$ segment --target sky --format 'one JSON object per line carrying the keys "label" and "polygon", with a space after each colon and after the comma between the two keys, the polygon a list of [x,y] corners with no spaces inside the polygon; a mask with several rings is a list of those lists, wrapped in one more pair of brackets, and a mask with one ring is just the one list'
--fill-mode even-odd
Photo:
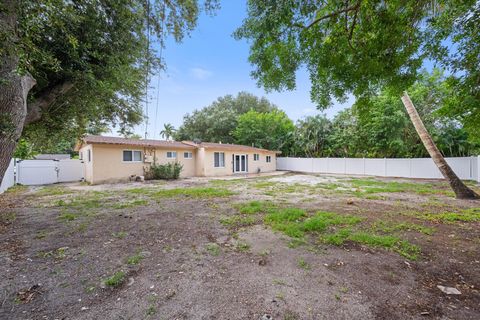
{"label": "sky", "polygon": [[[249,76],[253,68],[248,61],[249,51],[249,46],[246,40],[238,41],[232,37],[233,32],[239,27],[246,16],[246,1],[221,1],[221,8],[214,17],[203,14],[200,16],[197,27],[182,43],[176,43],[173,39],[169,39],[162,53],[162,57],[166,63],[167,67],[166,71],[161,73],[160,78],[156,75],[152,77],[149,87],[148,102],[149,115],[148,139],[161,139],[159,133],[163,127],[164,123],[172,123],[176,129],[182,124],[184,115],[196,109],[200,109],[209,105],[219,97],[229,94],[235,95],[241,91],[246,91],[258,96],[264,96],[283,110],[294,121],[305,116],[314,115],[320,113],[310,99],[310,83],[308,75],[305,70],[300,70],[297,75],[297,89],[293,91],[266,93],[263,89],[258,87],[255,80]],[[325,112],[329,118],[340,110],[351,105],[354,100],[352,98],[344,104],[336,104]],[[145,130],[145,123],[135,127],[135,132],[143,137]]]}

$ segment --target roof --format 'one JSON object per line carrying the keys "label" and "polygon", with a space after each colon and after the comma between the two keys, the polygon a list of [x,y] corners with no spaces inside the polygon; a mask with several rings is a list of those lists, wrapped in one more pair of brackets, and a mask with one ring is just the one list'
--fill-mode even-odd
{"label": "roof", "polygon": [[190,149],[195,149],[200,148],[220,150],[236,151],[267,152],[281,153],[281,151],[275,151],[254,147],[235,144],[228,144],[204,142],[196,143],[192,141],[174,141],[139,139],[134,139],[118,137],[112,137],[92,135],[87,135],[80,141],[86,144],[106,144],[123,145],[145,147],[160,147],[167,148]]}
{"label": "roof", "polygon": [[196,147],[182,143],[182,142],[173,141],[141,139],[134,139],[118,137],[112,137],[91,135],[87,135],[81,140],[86,144],[105,144],[124,145],[144,147],[159,147],[172,148],[170,147],[185,149],[196,149]]}
{"label": "roof", "polygon": [[217,149],[233,151],[240,151],[263,152],[268,152],[281,153],[281,151],[277,151],[265,149],[249,146],[234,144],[230,144],[216,143],[206,142],[196,143],[192,141],[181,141],[186,144],[187,144],[201,148],[210,149]]}

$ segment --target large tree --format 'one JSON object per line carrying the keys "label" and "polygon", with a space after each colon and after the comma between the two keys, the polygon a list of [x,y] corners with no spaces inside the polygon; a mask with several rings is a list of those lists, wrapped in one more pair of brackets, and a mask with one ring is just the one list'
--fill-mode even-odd
{"label": "large tree", "polygon": [[77,135],[84,133],[89,126],[97,126],[107,123],[120,126],[121,131],[126,131],[129,126],[142,120],[142,102],[149,73],[162,66],[162,61],[156,57],[150,41],[157,40],[162,47],[166,36],[173,36],[178,42],[195,27],[199,13],[203,9],[211,13],[217,6],[217,0],[192,1],[172,0],[79,0],[75,1],[59,0],[40,1],[32,0],[3,0],[0,7],[0,183],[23,129],[49,133],[75,130]]}
{"label": "large tree", "polygon": [[268,112],[259,112],[252,110],[238,117],[238,124],[233,133],[236,142],[245,145],[250,145],[261,148],[272,150],[279,150],[284,153],[288,154],[292,146],[293,140],[293,135],[295,127],[292,121],[283,111],[275,110]]}
{"label": "large tree", "polygon": [[245,92],[241,92],[236,95],[238,96],[228,95],[220,97],[210,105],[199,110],[195,110],[190,114],[185,114],[183,123],[174,135],[175,140],[200,140],[210,142],[234,143],[235,139],[232,134],[237,125],[239,116],[251,110],[259,112],[269,112],[278,108],[264,97],[259,98],[252,94]]}
{"label": "large tree", "polygon": [[[381,88],[386,86],[401,96],[413,124],[427,150],[459,198],[476,198],[476,194],[464,185],[450,168],[426,131],[407,94],[402,92],[417,80],[423,61],[427,58],[436,59],[448,67],[456,66],[467,73],[478,74],[477,66],[460,63],[465,57],[474,62],[477,48],[472,38],[476,37],[474,24],[464,30],[453,26],[461,20],[468,20],[472,14],[478,16],[480,9],[475,0],[432,1],[428,0],[402,1],[398,0],[386,1],[343,1],[338,0],[318,1],[286,0],[248,0],[248,17],[234,35],[238,38],[245,38],[251,40],[250,62],[256,67],[252,74],[264,88],[277,90],[294,89],[296,71],[303,66],[309,71],[312,84],[311,96],[321,109],[330,106],[333,98],[343,102],[350,92],[360,101],[368,99]],[[459,39],[473,45],[459,50],[448,59],[437,59],[446,51],[444,41],[455,42]],[[475,81],[462,81],[463,84],[473,86]]]}

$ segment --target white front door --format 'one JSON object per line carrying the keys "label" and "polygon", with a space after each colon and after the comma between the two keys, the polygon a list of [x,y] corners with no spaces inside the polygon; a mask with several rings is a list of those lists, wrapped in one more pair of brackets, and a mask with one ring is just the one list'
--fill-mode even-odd
{"label": "white front door", "polygon": [[241,155],[236,154],[234,157],[234,172],[237,173],[244,173],[248,171],[247,168],[247,156],[243,154]]}

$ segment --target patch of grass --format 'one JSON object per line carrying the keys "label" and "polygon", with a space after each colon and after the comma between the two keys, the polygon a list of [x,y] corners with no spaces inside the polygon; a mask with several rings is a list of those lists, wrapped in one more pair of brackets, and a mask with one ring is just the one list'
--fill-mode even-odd
{"label": "patch of grass", "polygon": [[265,201],[249,201],[251,202],[243,203],[238,205],[239,212],[243,214],[250,214],[263,213],[267,211],[269,209],[273,207],[273,204],[269,202]]}
{"label": "patch of grass", "polygon": [[254,184],[253,187],[258,189],[274,187],[275,186],[279,183],[278,182],[270,181],[262,181]]}
{"label": "patch of grass", "polygon": [[326,243],[336,245],[341,245],[348,241],[350,241],[372,247],[379,247],[391,250],[409,259],[414,260],[416,259],[420,251],[418,247],[406,241],[394,236],[388,235],[380,235],[369,233],[365,231],[360,231],[354,232],[349,229],[340,229],[337,233],[324,235],[320,238]]}
{"label": "patch of grass", "polygon": [[130,188],[132,189],[127,189],[126,188],[125,193],[128,193],[138,195],[148,195],[155,191],[153,188]]}
{"label": "patch of grass", "polygon": [[242,242],[238,242],[236,245],[236,250],[242,252],[248,252],[250,249],[250,245],[246,243]]}
{"label": "patch of grass", "polygon": [[318,232],[326,230],[327,227],[334,225],[353,225],[359,223],[362,219],[359,217],[348,215],[340,215],[335,213],[329,212],[325,212],[319,211],[312,217],[308,218],[303,222],[302,229],[305,231],[316,231]]}
{"label": "patch of grass", "polygon": [[408,192],[420,194],[437,194],[450,195],[453,193],[451,191],[447,190],[438,189],[435,185],[427,183],[413,183],[409,182],[387,181],[383,181],[370,178],[365,179],[360,178],[356,179],[347,180],[347,182],[357,189],[357,193],[371,194],[372,193],[385,193]]}
{"label": "patch of grass", "polygon": [[253,225],[257,222],[256,221],[255,217],[247,216],[233,216],[229,217],[225,217],[220,219],[220,223],[224,224],[222,225],[228,226],[234,228],[244,227]]}
{"label": "patch of grass", "polygon": [[480,221],[480,208],[468,208],[470,209],[465,209],[458,212],[445,212],[436,214],[430,213],[425,215],[425,219],[433,221],[445,223],[464,222],[473,222]]}
{"label": "patch of grass", "polygon": [[5,191],[5,193],[10,194],[14,194],[26,192],[28,190],[28,186],[24,185],[17,184],[9,188]]}
{"label": "patch of grass", "polygon": [[142,255],[139,253],[136,254],[131,256],[127,258],[126,263],[129,265],[135,265],[139,264],[142,259],[144,259],[143,255]]}
{"label": "patch of grass", "polygon": [[305,270],[310,270],[311,268],[311,266],[303,259],[305,258],[301,258],[297,261],[297,265],[301,268]]}
{"label": "patch of grass", "polygon": [[108,278],[104,280],[104,284],[107,286],[112,287],[118,287],[124,283],[126,279],[126,274],[122,271],[118,271]]}
{"label": "patch of grass", "polygon": [[111,234],[114,238],[121,239],[125,238],[128,234],[128,233],[124,231],[120,231],[118,232],[112,232]]}
{"label": "patch of grass", "polygon": [[48,186],[44,187],[35,193],[39,196],[52,196],[69,194],[74,193],[74,191],[68,188],[61,186]]}
{"label": "patch of grass", "polygon": [[208,243],[205,247],[208,253],[214,256],[218,256],[220,253],[220,248],[218,244],[214,243]]}
{"label": "patch of grass", "polygon": [[38,239],[42,239],[46,237],[49,233],[47,230],[39,230],[36,235],[35,238]]}
{"label": "patch of grass", "polygon": [[16,213],[14,212],[3,212],[5,213],[0,213],[0,224],[7,225],[11,224],[12,223],[16,220]]}
{"label": "patch of grass", "polygon": [[77,217],[78,216],[72,213],[64,213],[60,215],[57,217],[61,220],[66,221],[72,221],[76,219]]}
{"label": "patch of grass", "polygon": [[416,231],[427,235],[431,235],[435,232],[435,228],[423,226],[423,225],[413,223],[405,222],[393,224],[391,223],[389,224],[383,221],[377,221],[372,225],[372,229],[376,231],[380,231],[386,233],[391,233],[397,231]]}
{"label": "patch of grass", "polygon": [[209,187],[196,187],[194,188],[180,188],[160,190],[154,193],[154,195],[161,198],[164,197],[168,197],[185,196],[195,198],[202,198],[223,197],[227,197],[235,194],[231,191],[226,189],[213,188]]}
{"label": "patch of grass", "polygon": [[154,305],[150,305],[146,311],[146,316],[149,317],[147,316],[152,316],[156,314],[156,312],[157,312],[155,307]]}
{"label": "patch of grass", "polygon": [[128,202],[120,203],[118,203],[113,205],[114,208],[116,209],[133,208],[131,207],[142,206],[147,205],[149,203],[148,200],[142,199],[139,199]]}

